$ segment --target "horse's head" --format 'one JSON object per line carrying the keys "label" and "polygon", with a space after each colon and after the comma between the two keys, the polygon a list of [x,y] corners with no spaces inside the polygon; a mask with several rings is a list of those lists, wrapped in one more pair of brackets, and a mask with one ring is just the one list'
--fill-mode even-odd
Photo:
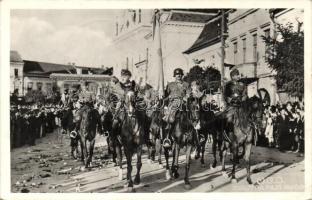
{"label": "horse's head", "polygon": [[98,102],[97,105],[97,109],[100,115],[104,114],[104,113],[108,112],[107,106],[105,102],[106,101],[101,101],[103,102]]}
{"label": "horse's head", "polygon": [[187,107],[189,114],[189,119],[196,129],[197,128],[198,128],[201,116],[201,110],[202,112],[201,103],[201,99],[199,98],[190,97],[187,101]]}
{"label": "horse's head", "polygon": [[134,114],[135,110],[135,103],[136,105],[135,99],[136,101],[135,97],[135,93],[132,91],[130,91],[126,93],[125,98],[125,107],[128,113],[128,115],[130,115]]}

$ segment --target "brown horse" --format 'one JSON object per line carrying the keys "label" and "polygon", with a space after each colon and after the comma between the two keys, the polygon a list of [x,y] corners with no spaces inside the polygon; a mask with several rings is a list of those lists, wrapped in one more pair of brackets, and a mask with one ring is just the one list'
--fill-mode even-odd
{"label": "brown horse", "polygon": [[[174,178],[179,178],[178,167],[178,160],[179,156],[180,148],[186,147],[186,159],[185,172],[185,176],[184,180],[186,189],[190,189],[191,187],[189,180],[190,160],[190,156],[192,148],[198,144],[198,137],[196,131],[200,125],[200,111],[201,107],[199,99],[191,97],[187,100],[186,104],[181,104],[180,109],[176,115],[176,119],[174,123],[172,131],[173,143],[173,160],[171,168],[171,171]],[[168,156],[165,149],[165,157]]]}
{"label": "brown horse", "polygon": [[155,156],[157,152],[158,158],[158,163],[162,169],[161,152],[162,154],[162,142],[164,135],[164,130],[163,113],[160,106],[161,104],[159,100],[155,105],[147,110],[148,123],[148,127],[149,127],[146,142],[148,150],[148,157],[152,162],[155,161]]}
{"label": "brown horse", "polygon": [[[247,173],[247,182],[252,185],[252,181],[250,175],[250,158],[251,152],[252,142],[254,138],[255,131],[261,126],[263,109],[263,105],[261,99],[256,96],[247,99],[246,101],[242,102],[240,107],[235,108],[233,117],[232,122],[222,115],[217,117],[210,125],[211,129],[216,131],[214,138],[219,145],[220,149],[220,158],[222,162],[222,174],[225,175],[226,174],[225,165],[225,160],[227,149],[230,149],[232,156],[231,160],[233,165],[232,171],[230,176],[233,183],[237,182],[235,175],[235,170],[236,166],[241,158],[244,158],[244,162]],[[239,152],[241,147],[242,150],[241,155]],[[216,159],[214,160],[214,167],[216,163]],[[215,150],[214,151],[214,158],[215,156]]]}
{"label": "brown horse", "polygon": [[80,115],[81,119],[80,122],[80,130],[79,132],[81,140],[81,157],[84,164],[86,168],[90,166],[92,159],[95,142],[95,138],[97,131],[97,127],[99,130],[101,134],[102,132],[101,121],[100,116],[97,110],[92,107],[94,106],[89,103],[87,103],[81,108]]}
{"label": "brown horse", "polygon": [[[140,172],[142,165],[141,159],[142,151],[142,146],[144,143],[145,126],[146,118],[145,111],[143,110],[136,109],[136,101],[134,92],[129,91],[125,96],[124,109],[124,113],[123,120],[121,126],[121,133],[120,131],[122,145],[123,147],[127,162],[127,183],[128,191],[133,191],[133,184],[140,184]],[[131,175],[132,169],[132,158],[135,153],[137,154],[137,172],[135,178],[133,183]]]}

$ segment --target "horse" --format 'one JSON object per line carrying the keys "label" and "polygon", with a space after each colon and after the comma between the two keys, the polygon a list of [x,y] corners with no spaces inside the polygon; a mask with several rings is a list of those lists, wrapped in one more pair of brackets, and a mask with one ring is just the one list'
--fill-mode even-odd
{"label": "horse", "polygon": [[[231,121],[226,117],[227,113],[216,116],[215,120],[210,123],[210,128],[215,131],[214,135],[214,139],[215,145],[219,144],[220,154],[220,159],[222,163],[222,174],[226,176],[225,164],[225,160],[228,148],[230,149],[232,156],[232,171],[230,175],[232,183],[236,183],[235,170],[236,166],[239,162],[240,159],[244,158],[244,163],[247,173],[247,183],[252,184],[250,173],[250,161],[251,149],[255,133],[261,127],[262,121],[263,105],[261,100],[258,96],[254,96],[242,102],[240,106],[235,108],[233,117]],[[213,149],[214,158],[214,162],[213,166],[217,165],[216,164],[216,149]],[[240,147],[242,150],[241,154],[239,154]]]}
{"label": "horse", "polygon": [[[113,108],[111,108],[109,104],[105,101],[103,102],[99,102],[98,105],[98,110],[101,117],[101,125],[104,132],[107,137],[106,139],[108,148],[108,155],[112,155],[113,162],[114,162],[116,166],[120,165],[122,159],[121,148],[121,143],[119,143],[117,137],[119,134],[118,130],[113,126],[114,117],[114,113]],[[118,158],[118,163],[116,159],[116,158]],[[117,152],[118,154],[120,156],[117,156]],[[115,130],[112,129],[115,128]]]}
{"label": "horse", "polygon": [[214,119],[214,113],[211,108],[211,104],[207,103],[203,104],[205,105],[200,106],[201,120],[200,118],[201,124],[201,126],[199,130],[197,130],[198,132],[198,141],[199,139],[198,145],[196,148],[196,152],[195,159],[199,159],[200,157],[201,166],[204,167],[205,167],[204,155],[205,153],[205,148],[207,141],[211,142],[213,135],[213,131],[210,130],[208,125],[210,120]]}
{"label": "horse", "polygon": [[147,113],[147,117],[149,118],[148,126],[149,126],[147,137],[148,135],[148,137],[146,142],[148,150],[148,157],[151,161],[155,161],[155,155],[157,151],[158,159],[158,164],[162,167],[161,155],[162,151],[162,142],[164,134],[164,129],[163,114],[162,110],[158,107],[159,103],[156,103],[152,108],[148,109]]}
{"label": "horse", "polygon": [[[80,113],[78,116],[80,116],[79,124],[80,126],[79,135],[80,133],[81,149],[81,158],[85,168],[89,167],[92,161],[93,152],[95,143],[95,138],[97,131],[97,127],[99,130],[101,134],[102,132],[101,121],[99,112],[95,109],[92,107],[94,106],[89,103],[85,103],[85,105],[81,108]],[[89,145],[87,144],[89,141]]]}
{"label": "horse", "polygon": [[[180,148],[186,147],[186,157],[185,174],[184,181],[186,190],[191,188],[189,180],[190,161],[190,157],[192,148],[198,144],[198,140],[197,131],[200,127],[200,112],[201,106],[198,98],[191,97],[187,99],[186,104],[180,104],[180,109],[177,111],[175,121],[172,127],[171,131],[173,139],[173,159],[171,168],[171,172],[174,178],[179,178],[178,167],[178,160],[179,156]],[[166,149],[165,150],[165,157],[169,156]],[[168,169],[168,166],[165,167]]]}
{"label": "horse", "polygon": [[[127,162],[127,183],[128,191],[133,191],[133,184],[140,184],[140,172],[142,165],[141,157],[142,153],[142,147],[144,143],[144,134],[146,124],[144,124],[146,120],[146,116],[144,110],[136,109],[136,100],[134,92],[130,91],[126,93],[125,98],[123,109],[124,111],[122,116],[123,120],[121,123],[121,132],[120,130],[121,142],[123,147]],[[137,162],[136,166],[137,168],[137,172],[134,181],[132,181],[131,173],[132,171],[132,158],[134,153],[137,153]]]}

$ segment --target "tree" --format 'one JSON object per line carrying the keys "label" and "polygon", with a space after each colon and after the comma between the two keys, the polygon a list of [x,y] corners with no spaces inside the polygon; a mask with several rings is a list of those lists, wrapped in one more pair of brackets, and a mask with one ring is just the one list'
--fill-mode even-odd
{"label": "tree", "polygon": [[194,81],[197,81],[201,88],[201,90],[205,90],[208,94],[210,91],[217,91],[220,86],[221,76],[220,71],[215,68],[210,66],[210,67],[203,68],[197,65],[193,66],[183,79],[190,84]]}
{"label": "tree", "polygon": [[267,52],[266,50],[267,57],[266,61],[271,69],[276,72],[276,81],[278,89],[286,92],[292,96],[303,97],[304,91],[304,33],[300,28],[302,24],[299,23],[298,30],[295,31],[292,23],[288,23],[285,25],[277,24],[277,31],[280,37],[281,38],[262,37],[264,41],[267,46]]}

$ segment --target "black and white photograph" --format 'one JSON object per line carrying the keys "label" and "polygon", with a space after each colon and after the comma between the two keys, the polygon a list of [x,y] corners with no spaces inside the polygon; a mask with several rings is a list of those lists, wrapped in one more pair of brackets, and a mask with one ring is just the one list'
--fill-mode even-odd
{"label": "black and white photograph", "polygon": [[9,15],[9,49],[2,49],[9,57],[7,72],[9,83],[2,85],[9,93],[9,108],[7,140],[8,172],[10,193],[213,193],[254,192],[253,196],[263,192],[307,192],[305,162],[307,145],[310,135],[305,135],[305,86],[305,62],[305,31],[310,24],[305,21],[306,7],[245,8],[233,7],[226,8],[204,7],[199,5],[195,8],[154,7],[104,8],[38,8],[11,8]]}

